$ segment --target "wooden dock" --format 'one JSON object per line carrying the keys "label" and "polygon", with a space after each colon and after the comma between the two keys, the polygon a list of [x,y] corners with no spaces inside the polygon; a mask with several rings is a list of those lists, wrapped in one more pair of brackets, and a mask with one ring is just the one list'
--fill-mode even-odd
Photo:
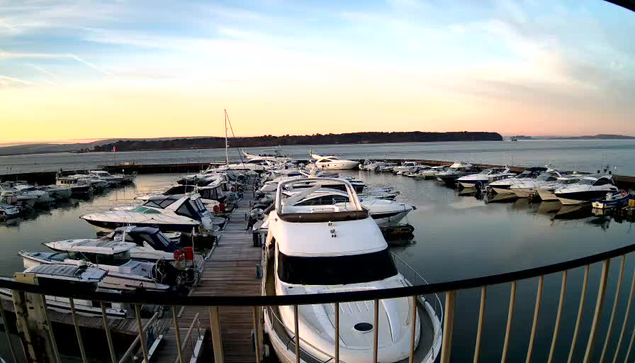
{"label": "wooden dock", "polygon": [[[252,197],[250,193],[246,191],[244,199],[238,203],[238,207],[233,211],[227,224],[223,231],[221,240],[214,248],[210,258],[206,261],[201,283],[192,291],[191,296],[253,296],[261,294],[261,281],[257,277],[256,265],[261,261],[261,249],[253,247],[251,231],[246,229],[245,213],[249,214],[249,203]],[[222,333],[225,362],[233,362],[240,363],[255,362],[255,355],[252,340],[253,321],[251,308],[229,307],[220,307],[219,311]],[[185,307],[179,319],[179,330],[182,342],[197,313],[200,321],[201,332],[210,329],[210,316],[208,307]],[[173,328],[166,333],[161,347],[153,358],[154,362],[175,363],[177,356],[175,332]],[[189,361],[192,355],[191,340],[183,348],[184,361]],[[210,352],[212,348],[210,339],[205,339],[206,351]],[[196,339],[198,333],[195,325],[192,341]]]}

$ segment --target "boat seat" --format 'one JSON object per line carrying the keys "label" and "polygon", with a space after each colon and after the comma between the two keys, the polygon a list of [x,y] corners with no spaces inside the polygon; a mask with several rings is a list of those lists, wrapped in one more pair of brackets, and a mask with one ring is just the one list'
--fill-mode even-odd
{"label": "boat seat", "polygon": [[279,217],[286,222],[334,222],[356,220],[368,218],[369,214],[365,209],[361,211],[349,211],[327,212],[305,213],[299,213],[279,214]]}

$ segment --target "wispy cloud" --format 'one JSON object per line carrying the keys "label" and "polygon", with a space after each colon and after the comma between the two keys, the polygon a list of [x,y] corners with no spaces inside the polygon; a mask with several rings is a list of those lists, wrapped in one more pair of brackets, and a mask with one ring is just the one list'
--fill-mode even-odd
{"label": "wispy cloud", "polygon": [[18,84],[23,85],[32,86],[36,85],[36,83],[29,81],[13,77],[6,76],[0,75],[0,80],[2,80]]}
{"label": "wispy cloud", "polygon": [[76,55],[72,54],[68,54],[68,58],[69,57],[89,67],[94,69],[103,74],[109,77],[114,77],[114,75],[110,72],[98,66],[93,63],[89,62],[84,59],[79,57]]}

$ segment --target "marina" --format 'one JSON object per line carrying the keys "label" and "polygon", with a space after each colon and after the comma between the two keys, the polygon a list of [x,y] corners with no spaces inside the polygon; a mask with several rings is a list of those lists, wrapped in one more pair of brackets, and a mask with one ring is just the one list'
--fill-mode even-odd
{"label": "marina", "polygon": [[[415,159],[405,161],[383,160],[381,171],[325,170],[319,173],[336,173],[350,184],[372,216],[374,208],[394,205],[403,212],[388,231],[382,229],[401,270],[417,286],[438,282],[459,280],[529,269],[629,245],[630,224],[628,215],[595,209],[589,204],[574,208],[547,201],[541,202],[536,188],[531,198],[505,197],[487,191],[487,184],[513,177],[519,168],[486,173],[482,188],[441,182],[423,176],[435,165],[449,165],[445,162],[431,163]],[[261,284],[267,273],[259,244],[264,244],[268,233],[261,220],[279,185],[266,180],[299,180],[300,184],[286,196],[296,204],[305,204],[313,209],[325,203],[350,209],[346,192],[315,173],[268,167],[274,174],[268,178],[250,171],[244,179],[231,177],[227,180],[242,180],[241,196],[230,202],[221,194],[216,196],[233,211],[220,213],[219,203],[201,207],[207,213],[215,212],[227,220],[220,227],[211,243],[198,245],[196,252],[204,257],[199,282],[187,294],[188,298],[207,298],[217,296],[252,297],[261,295]],[[242,307],[175,306],[154,317],[152,310],[146,312],[141,325],[152,326],[152,336],[146,336],[146,345],[152,348],[152,361],[173,362],[178,359],[177,335],[187,349],[181,351],[181,359],[210,357],[219,354],[213,343],[213,320],[217,318],[224,362],[255,362],[254,331],[259,331],[259,353],[263,359],[274,359],[276,343],[271,341],[267,325],[283,319],[267,310],[257,310],[263,325],[254,324],[254,309]],[[17,258],[18,250],[41,249],[41,242],[79,238],[95,238],[95,230],[79,217],[131,205],[147,203],[159,192],[174,189],[175,181],[212,184],[225,172],[214,163],[207,172],[195,174],[139,174],[133,184],[72,202],[68,207],[37,210],[29,217],[0,226],[3,240],[21,242],[15,245],[15,256],[8,252],[0,261],[5,277],[23,269]],[[129,354],[144,355],[138,340],[130,347],[138,330],[133,311],[129,309],[128,318],[109,317],[116,324],[111,326],[112,335],[120,336],[117,356]],[[505,325],[498,314],[490,313],[485,319],[491,339],[480,344],[481,359],[500,359],[500,347],[496,342],[503,337]],[[473,330],[454,329],[453,357],[467,360],[475,338]],[[463,293],[455,312],[466,321],[473,321],[472,307],[479,302],[478,291]],[[507,304],[501,285],[488,289],[488,311],[506,310]],[[530,284],[519,284],[517,292],[517,312],[530,308],[532,299],[521,298],[534,293]],[[523,339],[511,339],[507,354],[510,358],[524,356]],[[558,279],[546,278],[541,282],[545,298],[558,292]],[[559,308],[545,299],[541,312],[542,321],[550,321]],[[536,335],[535,357],[547,354],[548,336]],[[82,329],[99,330],[100,316],[79,319]],[[50,316],[54,324],[73,325],[67,314],[56,312]],[[307,183],[311,178],[325,181],[327,188],[320,192]],[[553,248],[565,241],[577,241],[574,256],[568,248]],[[572,316],[561,322],[563,331],[572,331],[575,321]],[[515,324],[522,330],[531,325],[518,312]],[[441,316],[448,297],[441,296],[435,311]],[[59,227],[52,236],[44,227],[54,222]],[[572,283],[568,289],[571,300],[580,287]],[[587,334],[592,327],[582,323],[577,334]],[[626,303],[624,293],[616,301],[622,312]],[[170,233],[190,233],[182,230],[167,233],[166,241],[173,239]],[[589,273],[594,280],[600,271],[593,269]],[[462,269],[447,269],[449,261]],[[570,276],[577,276],[582,271],[572,270]],[[536,175],[542,175],[547,168],[538,169]],[[374,219],[377,226],[382,228],[381,219]],[[525,254],[531,258],[509,258]],[[618,273],[614,264],[610,271],[614,275]],[[633,262],[627,261],[624,268],[631,268]],[[431,356],[438,357],[442,353],[436,350]],[[590,282],[587,289],[594,288],[596,282]],[[627,201],[621,201],[621,207],[628,207]],[[246,172],[230,171],[237,176]],[[44,235],[34,239],[34,233]],[[305,337],[300,344],[308,344]],[[23,231],[32,231],[27,237]]]}
{"label": "marina", "polygon": [[429,363],[480,362],[611,363],[635,361],[635,132],[634,115],[635,50],[632,44],[634,0],[440,2],[420,0],[365,2],[214,1],[0,0],[0,115],[3,125],[0,141],[0,363]]}

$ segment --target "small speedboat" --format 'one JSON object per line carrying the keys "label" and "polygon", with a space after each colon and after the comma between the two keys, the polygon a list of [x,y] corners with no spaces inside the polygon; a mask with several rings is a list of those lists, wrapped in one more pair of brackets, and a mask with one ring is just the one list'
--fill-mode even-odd
{"label": "small speedboat", "polygon": [[[58,289],[62,288],[88,292],[95,291],[100,291],[99,284],[109,273],[105,270],[101,269],[85,264],[77,266],[65,264],[43,264],[33,266],[28,268],[19,274],[28,276],[33,275],[37,277],[38,285]],[[81,299],[74,299],[74,309],[76,314],[85,316],[98,317],[102,316],[102,311],[99,302],[95,302]],[[71,313],[72,311],[69,299],[61,297],[46,295],[46,304],[48,309],[64,313]],[[127,310],[124,304],[116,303],[110,303],[105,309],[106,315],[110,318],[126,318],[127,314]],[[13,300],[12,291],[6,288],[0,288],[0,298],[9,300]]]}
{"label": "small speedboat", "polygon": [[165,267],[170,264],[166,262],[154,263],[131,260],[130,251],[137,244],[126,242],[115,242],[99,240],[71,240],[48,243],[47,246],[59,252],[41,252],[21,251],[17,253],[22,257],[25,268],[39,265],[62,264],[81,266],[89,263],[94,266],[109,272],[99,283],[99,287],[117,290],[126,290],[145,289],[149,291],[165,292],[171,290],[171,285],[163,282],[174,281],[174,276],[168,276],[172,271]]}
{"label": "small speedboat", "polygon": [[0,222],[5,222],[14,219],[18,218],[20,215],[20,210],[15,206],[7,204],[1,203],[0,204]]}
{"label": "small speedboat", "polygon": [[605,197],[600,199],[594,200],[592,203],[592,207],[595,209],[612,209],[621,207],[627,205],[629,200],[631,199],[631,195],[627,191],[621,190],[623,191],[613,192],[607,193]]}

